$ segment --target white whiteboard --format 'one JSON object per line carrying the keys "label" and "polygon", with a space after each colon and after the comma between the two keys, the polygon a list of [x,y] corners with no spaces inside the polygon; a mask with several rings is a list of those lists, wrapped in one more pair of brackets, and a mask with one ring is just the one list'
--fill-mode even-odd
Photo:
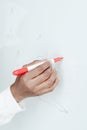
{"label": "white whiteboard", "polygon": [[27,0],[1,0],[0,3],[0,62],[0,84],[1,88],[0,93],[4,89],[8,87],[16,78],[12,75],[12,71],[17,68],[21,67],[22,65],[27,63],[33,60],[41,58],[52,58],[58,56],[64,56],[64,61],[56,65],[56,67],[61,78],[60,82],[56,89],[51,93],[38,97],[30,98],[25,101],[26,105],[26,111],[15,116],[11,123],[1,127],[0,130],[13,130],[18,129],[25,130],[87,130],[87,57],[86,59],[87,51],[87,4],[86,0],[31,0],[33,1]]}

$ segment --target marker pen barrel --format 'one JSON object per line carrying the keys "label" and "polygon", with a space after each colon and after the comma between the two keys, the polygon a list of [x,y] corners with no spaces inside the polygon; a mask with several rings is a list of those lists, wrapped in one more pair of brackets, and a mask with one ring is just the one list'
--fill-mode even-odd
{"label": "marker pen barrel", "polygon": [[[37,67],[41,65],[47,61],[43,61],[39,63],[37,63],[28,67],[23,68],[13,71],[13,75],[20,76],[26,73],[31,70],[32,70]],[[64,58],[62,57],[58,57],[53,59],[48,59],[49,62],[53,64],[62,60]]]}

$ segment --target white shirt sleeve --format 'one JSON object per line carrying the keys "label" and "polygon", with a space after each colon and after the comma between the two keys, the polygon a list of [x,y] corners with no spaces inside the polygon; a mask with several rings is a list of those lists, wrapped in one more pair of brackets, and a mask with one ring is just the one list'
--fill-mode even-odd
{"label": "white shirt sleeve", "polygon": [[16,102],[16,101],[12,95],[11,90],[10,92],[10,88],[8,88],[1,93],[0,94],[0,125],[2,125],[9,122],[15,115],[15,114],[20,112],[24,110],[24,106],[21,104]]}

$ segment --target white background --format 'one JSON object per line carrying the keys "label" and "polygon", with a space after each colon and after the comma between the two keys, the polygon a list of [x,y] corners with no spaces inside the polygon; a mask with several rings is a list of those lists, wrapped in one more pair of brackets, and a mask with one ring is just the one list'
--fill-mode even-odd
{"label": "white background", "polygon": [[87,4],[86,0],[0,0],[0,87],[0,92],[9,86],[14,82],[15,78],[12,74],[13,70],[20,67],[24,64],[36,59],[43,58],[50,58],[58,56],[63,56],[64,60],[60,63],[56,65],[57,70],[60,77],[60,82],[56,89],[51,93],[44,95],[40,97],[30,98],[25,101],[26,105],[26,111],[15,116],[15,117],[10,123],[6,125],[1,127],[0,130],[19,130],[17,129],[24,130],[87,130],[87,57],[86,59],[87,53]]}

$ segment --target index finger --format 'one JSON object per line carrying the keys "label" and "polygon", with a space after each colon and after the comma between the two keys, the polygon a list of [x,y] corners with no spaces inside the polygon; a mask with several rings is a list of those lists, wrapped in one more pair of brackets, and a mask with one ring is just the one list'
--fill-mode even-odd
{"label": "index finger", "polygon": [[45,62],[41,65],[40,65],[34,69],[30,71],[25,74],[27,77],[28,78],[32,79],[41,74],[52,65],[51,64],[49,61],[47,61]]}

